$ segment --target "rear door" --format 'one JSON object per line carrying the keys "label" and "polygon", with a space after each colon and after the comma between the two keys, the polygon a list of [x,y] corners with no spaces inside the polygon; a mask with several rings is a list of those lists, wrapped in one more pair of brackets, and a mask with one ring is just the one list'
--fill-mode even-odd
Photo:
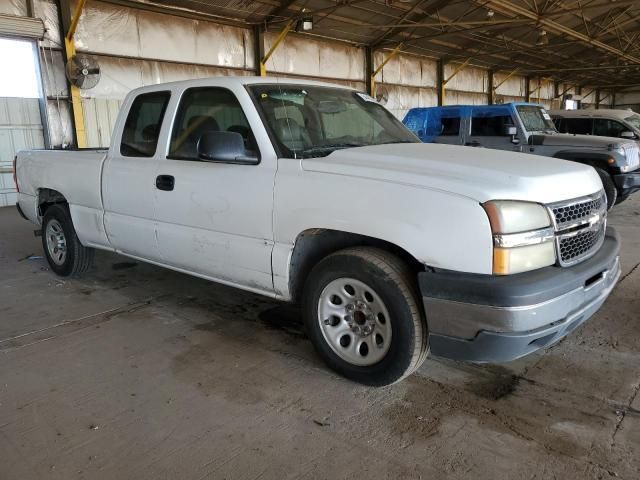
{"label": "rear door", "polygon": [[[226,283],[260,291],[272,291],[271,256],[273,245],[272,215],[273,211],[273,188],[276,169],[275,159],[265,159],[254,165],[203,161],[198,158],[197,147],[199,138],[207,131],[227,131],[240,133],[245,140],[245,147],[259,158],[259,153],[253,132],[260,125],[250,125],[236,94],[229,89],[218,87],[198,87],[185,90],[178,104],[166,154],[158,164],[157,177],[175,179],[172,188],[156,188],[157,201],[158,243],[164,263],[175,268],[191,272]],[[251,102],[248,95],[242,101]]]}
{"label": "rear door", "polygon": [[[157,149],[160,130],[170,97],[170,91],[141,93],[131,101],[125,123],[117,126],[115,131],[121,133],[114,137],[110,153],[103,170],[103,189],[105,216],[105,226],[111,246],[123,253],[158,262],[160,258],[156,237],[155,206],[156,200],[155,193],[156,172],[158,160]],[[126,103],[122,108],[128,108]]]}
{"label": "rear door", "polygon": [[516,127],[509,107],[491,106],[493,107],[473,107],[471,110],[471,116],[470,135],[466,140],[465,145],[469,146],[490,148],[495,149],[520,151],[521,147],[512,142],[512,136],[507,133],[508,127]]}

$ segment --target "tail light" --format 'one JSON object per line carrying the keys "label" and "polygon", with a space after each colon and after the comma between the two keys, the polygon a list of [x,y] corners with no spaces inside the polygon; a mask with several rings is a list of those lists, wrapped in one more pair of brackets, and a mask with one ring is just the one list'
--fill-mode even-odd
{"label": "tail light", "polygon": [[19,193],[20,190],[19,189],[17,178],[17,154],[14,158],[13,163],[13,177],[16,188],[16,189]]}

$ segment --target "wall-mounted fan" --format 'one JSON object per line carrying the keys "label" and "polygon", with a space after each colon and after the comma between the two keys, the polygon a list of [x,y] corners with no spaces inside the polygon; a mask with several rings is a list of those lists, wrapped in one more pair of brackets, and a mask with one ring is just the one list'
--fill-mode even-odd
{"label": "wall-mounted fan", "polygon": [[90,56],[82,54],[76,54],[67,62],[66,71],[67,77],[71,84],[81,89],[90,89],[95,87],[98,83],[100,79],[100,67],[96,60]]}
{"label": "wall-mounted fan", "polygon": [[375,96],[376,100],[382,105],[385,105],[388,101],[389,97],[389,93],[387,89],[383,87],[379,87],[376,89]]}

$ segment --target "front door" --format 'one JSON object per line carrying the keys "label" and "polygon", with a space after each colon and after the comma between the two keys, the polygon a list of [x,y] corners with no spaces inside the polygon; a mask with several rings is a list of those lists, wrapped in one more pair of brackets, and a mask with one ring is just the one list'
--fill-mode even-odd
{"label": "front door", "polygon": [[470,135],[464,144],[468,146],[483,147],[493,149],[520,151],[520,146],[512,142],[513,138],[508,132],[508,128],[516,126],[512,118],[511,113],[508,107],[500,107],[492,106],[490,107],[475,107],[472,109]]}
{"label": "front door", "polygon": [[122,133],[120,140],[115,139],[103,171],[103,192],[105,215],[105,224],[110,244],[119,252],[154,261],[161,261],[156,240],[155,203],[155,180],[158,160],[156,154],[160,129],[171,92],[163,92],[140,93],[131,104],[125,124],[121,129]]}
{"label": "front door", "polygon": [[156,189],[157,200],[156,219],[158,223],[158,242],[163,261],[168,265],[226,283],[260,291],[272,291],[271,256],[273,244],[272,212],[275,163],[264,161],[253,165],[203,161],[198,158],[197,143],[203,133],[210,131],[229,131],[239,133],[243,136],[248,153],[260,157],[252,130],[234,93],[223,87],[188,88],[182,95],[176,114],[170,138],[167,156],[158,163],[157,177],[174,178],[173,189]]}

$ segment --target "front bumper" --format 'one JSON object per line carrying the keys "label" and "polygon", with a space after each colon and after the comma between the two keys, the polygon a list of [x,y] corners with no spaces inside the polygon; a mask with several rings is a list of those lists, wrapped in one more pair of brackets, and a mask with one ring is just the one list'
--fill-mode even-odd
{"label": "front bumper", "polygon": [[504,362],[514,360],[555,343],[588,319],[601,307],[620,277],[619,250],[619,237],[613,228],[608,227],[603,245],[593,257],[572,267],[562,268],[554,266],[511,276],[478,275],[453,272],[424,272],[419,275],[419,282],[425,308],[430,335],[430,350],[433,355],[460,360],[479,362]]}
{"label": "front bumper", "polygon": [[618,191],[620,196],[627,196],[635,192],[640,190],[640,171],[637,170],[633,172],[617,174],[612,176],[613,179]]}

